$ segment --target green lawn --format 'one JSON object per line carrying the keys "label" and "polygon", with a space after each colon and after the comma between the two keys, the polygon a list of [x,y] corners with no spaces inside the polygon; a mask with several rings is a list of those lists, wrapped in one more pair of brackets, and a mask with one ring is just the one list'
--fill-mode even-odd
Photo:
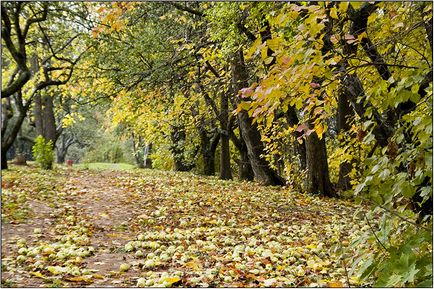
{"label": "green lawn", "polygon": [[130,164],[124,163],[81,163],[79,164],[74,164],[73,167],[79,169],[83,169],[102,170],[130,170],[135,168],[135,166]]}

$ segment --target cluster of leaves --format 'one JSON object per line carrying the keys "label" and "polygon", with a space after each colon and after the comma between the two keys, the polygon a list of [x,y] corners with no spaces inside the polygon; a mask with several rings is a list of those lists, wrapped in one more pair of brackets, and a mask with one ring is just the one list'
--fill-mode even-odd
{"label": "cluster of leaves", "polygon": [[[189,173],[180,173],[151,170],[127,172],[117,172],[116,178],[105,177],[110,172],[88,171],[77,171],[69,172],[57,169],[48,173],[40,169],[26,168],[6,172],[4,184],[11,195],[22,191],[28,194],[40,195],[39,200],[53,207],[49,210],[51,223],[49,227],[30,227],[34,234],[6,241],[13,251],[3,256],[4,273],[21,275],[23,270],[29,275],[23,279],[37,285],[38,280],[59,286],[67,284],[88,284],[98,279],[114,281],[113,277],[122,278],[130,285],[134,282],[138,287],[157,286],[247,286],[251,287],[318,286],[340,287],[345,285],[360,286],[372,285],[371,281],[362,281],[347,267],[354,250],[350,245],[354,239],[366,234],[369,229],[368,223],[355,215],[357,206],[351,202],[341,200],[337,201],[293,192],[288,188],[282,189],[261,186],[248,182],[242,183],[218,180],[213,177],[199,177]],[[133,216],[123,227],[122,233],[129,240],[117,243],[111,252],[124,252],[125,260],[117,272],[95,272],[96,260],[113,261],[103,248],[93,242],[102,234],[95,234],[96,216],[107,216],[96,207],[91,209],[94,216],[84,214],[76,204],[82,203],[84,198],[88,198],[89,204],[95,204],[95,197],[103,189],[94,184],[102,184],[110,198],[119,198],[120,191],[125,202],[122,210],[132,212]],[[67,176],[72,173],[73,178],[91,181],[86,190],[70,185]],[[114,226],[105,230],[107,236],[115,236],[110,232],[119,231]],[[31,224],[33,212],[25,223]],[[22,202],[31,204],[30,198]],[[17,175],[22,176],[17,183]]]}
{"label": "cluster of leaves", "polygon": [[51,140],[47,141],[45,139],[43,136],[39,136],[35,139],[35,143],[32,149],[33,153],[33,155],[37,163],[44,169],[51,169],[53,164],[54,158],[53,144]]}
{"label": "cluster of leaves", "polygon": [[242,183],[219,181],[213,178],[200,178],[188,174],[148,171],[136,178],[123,177],[117,182],[119,187],[135,191],[146,204],[134,221],[140,224],[141,231],[136,238],[125,244],[124,250],[134,255],[137,260],[129,263],[135,270],[143,270],[145,276],[138,280],[138,286],[247,286],[251,287],[276,286],[342,286],[349,281],[351,285],[362,285],[356,275],[347,276],[345,272],[345,263],[349,260],[342,260],[342,250],[346,251],[350,240],[359,236],[369,228],[363,220],[353,217],[355,210],[354,205],[347,201],[332,202],[316,197],[291,192],[286,189],[277,189],[258,186],[254,186],[250,183]]}
{"label": "cluster of leaves", "polygon": [[[13,275],[24,269],[29,275],[55,287],[64,286],[64,281],[87,283],[90,279],[99,277],[95,270],[88,269],[84,259],[94,254],[95,248],[89,243],[94,229],[92,225],[80,215],[78,209],[68,204],[68,195],[64,189],[65,179],[63,170],[43,171],[31,167],[31,168],[9,170],[2,180],[3,191],[2,204],[2,222],[14,224],[30,224],[28,231],[24,236],[17,236],[5,241],[12,250],[11,254],[3,255],[2,261],[3,271]],[[34,217],[39,218],[43,212],[35,212],[34,209],[41,210],[41,206],[46,206],[49,211],[50,227],[34,224]],[[26,213],[26,219],[15,218],[14,212],[9,209],[14,205]],[[18,200],[20,204],[14,204]]]}

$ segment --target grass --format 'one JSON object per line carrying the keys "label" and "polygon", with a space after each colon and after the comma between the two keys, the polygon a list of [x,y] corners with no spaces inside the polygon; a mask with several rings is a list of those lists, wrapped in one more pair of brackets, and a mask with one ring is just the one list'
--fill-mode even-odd
{"label": "grass", "polygon": [[74,163],[73,168],[80,169],[102,170],[130,170],[135,168],[135,166],[130,164],[124,163],[84,163],[82,164],[75,164]]}

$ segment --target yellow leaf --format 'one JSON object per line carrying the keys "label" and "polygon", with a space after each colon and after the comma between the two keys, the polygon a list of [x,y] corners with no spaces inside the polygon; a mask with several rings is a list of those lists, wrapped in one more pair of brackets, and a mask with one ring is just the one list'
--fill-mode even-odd
{"label": "yellow leaf", "polygon": [[45,278],[45,276],[39,272],[30,272],[30,275],[32,275],[39,278]]}
{"label": "yellow leaf", "polygon": [[267,40],[267,45],[271,50],[276,51],[279,47],[280,41],[281,43],[281,39],[280,37],[277,37]]}
{"label": "yellow leaf", "polygon": [[263,46],[261,50],[261,59],[264,60],[268,57],[268,48],[267,46]]}
{"label": "yellow leaf", "polygon": [[338,19],[337,10],[337,9],[333,7],[333,8],[330,9],[330,16],[335,19]]}
{"label": "yellow leaf", "polygon": [[322,139],[323,134],[324,130],[324,128],[322,124],[318,124],[315,129],[316,133],[317,133],[319,138]]}
{"label": "yellow leaf", "polygon": [[255,55],[255,53],[260,45],[261,45],[262,41],[261,43],[261,39],[262,38],[258,37],[247,52],[245,58],[247,59],[251,58],[254,53]]}
{"label": "yellow leaf", "polygon": [[81,282],[90,283],[94,282],[88,277],[82,276],[75,276],[77,277],[73,277],[65,278],[65,280],[73,282]]}
{"label": "yellow leaf", "polygon": [[328,286],[332,288],[340,288],[344,287],[344,284],[342,282],[338,281],[332,281],[328,283]]}
{"label": "yellow leaf", "polygon": [[346,12],[348,8],[349,2],[340,2],[339,5],[339,11],[342,13],[346,13]]}
{"label": "yellow leaf", "polygon": [[273,57],[266,57],[268,58],[264,59],[264,64],[268,65],[269,64],[273,61]]}
{"label": "yellow leaf", "polygon": [[178,277],[167,277],[160,280],[164,283],[169,283],[171,285],[180,281],[181,279]]}
{"label": "yellow leaf", "polygon": [[93,274],[93,278],[98,279],[104,279],[104,276],[103,276],[99,274]]}
{"label": "yellow leaf", "polygon": [[309,249],[313,249],[317,248],[316,244],[310,244],[305,247]]}
{"label": "yellow leaf", "polygon": [[185,263],[185,266],[192,269],[194,271],[200,271],[201,269],[201,265],[197,259],[193,259],[192,261]]}

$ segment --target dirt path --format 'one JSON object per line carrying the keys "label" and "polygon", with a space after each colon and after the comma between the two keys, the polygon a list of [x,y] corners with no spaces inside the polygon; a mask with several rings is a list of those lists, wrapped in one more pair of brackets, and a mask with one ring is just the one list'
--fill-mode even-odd
{"label": "dirt path", "polygon": [[[121,264],[133,261],[131,255],[120,251],[124,246],[127,241],[137,234],[137,228],[128,225],[136,214],[136,202],[133,201],[138,198],[127,190],[123,190],[114,185],[121,172],[102,171],[82,176],[74,176],[68,181],[67,186],[75,189],[78,193],[72,200],[76,206],[82,209],[84,217],[94,226],[94,232],[90,239],[90,243],[96,248],[94,255],[86,259],[87,267],[97,270],[99,275],[104,276],[112,276],[112,273],[118,271]],[[122,284],[127,285],[124,280],[130,276],[138,275],[132,271],[122,275],[122,281],[107,278],[95,280],[94,286],[112,286],[118,284]]]}
{"label": "dirt path", "polygon": [[[262,187],[254,183],[241,183],[201,177],[186,173],[163,172],[147,170],[129,171],[58,170],[46,173],[35,168],[15,168],[2,176],[2,286],[10,287],[135,287],[138,283],[142,286],[225,287],[267,287],[326,286],[361,285],[357,279],[346,276],[340,254],[348,244],[347,237],[350,231],[354,234],[359,233],[361,221],[354,218],[355,205],[347,201],[325,199],[297,193],[285,188]],[[122,264],[129,264],[128,270],[119,270]]]}
{"label": "dirt path", "polygon": [[[121,275],[117,274],[121,264],[134,261],[132,256],[122,251],[125,243],[137,234],[138,227],[129,225],[134,216],[138,215],[138,194],[118,187],[116,183],[122,172],[104,171],[100,172],[96,171],[79,172],[75,171],[62,171],[63,182],[61,191],[65,193],[65,198],[58,202],[46,202],[32,199],[29,203],[29,218],[21,222],[13,222],[2,223],[2,259],[8,263],[13,260],[10,256],[17,251],[16,240],[25,239],[27,244],[55,242],[53,226],[59,223],[56,211],[61,211],[67,209],[76,212],[75,216],[81,220],[86,220],[92,229],[89,237],[89,243],[95,250],[91,256],[85,259],[85,266],[96,272],[97,277],[92,280],[92,286],[100,287],[109,286],[125,286],[132,285],[139,274],[133,269]],[[42,278],[37,278],[28,275],[27,271],[11,269],[13,270],[3,270],[2,280],[10,280],[7,284],[33,287],[47,285]],[[87,282],[65,283],[69,286],[82,286]],[[43,234],[38,237],[32,233],[36,229],[40,229]]]}

